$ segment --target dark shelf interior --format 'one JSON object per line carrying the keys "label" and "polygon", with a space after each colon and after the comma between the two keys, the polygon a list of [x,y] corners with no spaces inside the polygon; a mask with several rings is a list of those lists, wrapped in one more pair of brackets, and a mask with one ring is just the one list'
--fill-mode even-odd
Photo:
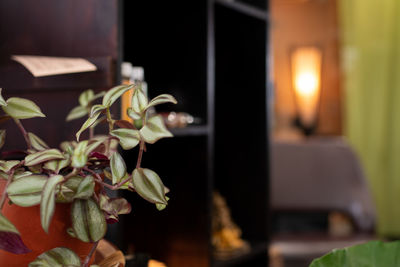
{"label": "dark shelf interior", "polygon": [[247,3],[250,2],[261,2],[259,1],[244,1],[222,0],[215,0],[216,2],[217,3],[221,5],[241,13],[246,15],[252,17],[263,20],[267,20],[268,18],[268,14],[266,11],[265,6],[260,8],[260,4],[254,6],[254,3]]}
{"label": "dark shelf interior", "polygon": [[190,125],[183,128],[173,128],[169,129],[173,135],[177,137],[184,136],[195,136],[208,135],[210,132],[209,127],[206,125]]}
{"label": "dark shelf interior", "polygon": [[242,255],[228,259],[220,260],[214,260],[214,267],[221,267],[240,266],[241,264],[244,266],[255,266],[253,265],[249,265],[249,260],[251,261],[252,259],[260,257],[265,257],[268,252],[268,244],[269,243],[266,242],[262,243],[250,243],[250,251]]}

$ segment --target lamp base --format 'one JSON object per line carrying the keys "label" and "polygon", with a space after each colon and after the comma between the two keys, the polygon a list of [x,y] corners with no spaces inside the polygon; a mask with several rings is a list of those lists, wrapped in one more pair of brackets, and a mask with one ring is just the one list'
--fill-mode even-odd
{"label": "lamp base", "polygon": [[293,122],[293,125],[300,129],[303,132],[304,136],[309,136],[314,135],[317,128],[317,121],[316,121],[309,125],[305,125],[301,120],[300,117],[296,117]]}

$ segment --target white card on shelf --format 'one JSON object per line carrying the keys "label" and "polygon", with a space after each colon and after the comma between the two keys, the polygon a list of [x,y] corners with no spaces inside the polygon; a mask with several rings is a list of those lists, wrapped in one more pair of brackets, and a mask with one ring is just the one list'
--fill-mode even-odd
{"label": "white card on shelf", "polygon": [[96,66],[87,60],[82,58],[58,57],[37,56],[27,55],[14,55],[10,58],[20,63],[35,77],[50,76],[55,75],[85,72],[93,71],[97,70]]}

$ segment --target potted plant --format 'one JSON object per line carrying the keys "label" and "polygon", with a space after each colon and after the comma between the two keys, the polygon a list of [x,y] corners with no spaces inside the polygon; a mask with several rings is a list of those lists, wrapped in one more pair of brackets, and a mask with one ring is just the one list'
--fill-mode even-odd
{"label": "potted plant", "polygon": [[[141,163],[146,144],[152,144],[160,139],[173,136],[166,128],[160,115],[148,115],[150,107],[169,102],[176,103],[175,99],[168,94],[161,95],[149,101],[140,88],[133,85],[121,85],[96,95],[91,89],[84,92],[79,96],[79,105],[68,114],[67,121],[84,117],[88,117],[76,134],[76,141],[64,141],[59,148],[50,148],[45,141],[25,129],[22,122],[25,118],[46,117],[35,103],[27,99],[13,97],[6,100],[0,95],[0,105],[7,118],[12,119],[20,130],[26,143],[26,150],[24,156],[17,160],[0,160],[1,193],[0,204],[0,266],[89,266],[98,242],[106,235],[107,223],[117,222],[119,214],[128,214],[131,210],[131,205],[123,198],[110,198],[106,191],[119,190],[127,190],[134,191],[147,200],[155,204],[159,210],[164,209],[168,201],[166,194],[168,190],[163,184],[159,176],[152,170],[142,167]],[[115,119],[109,109],[123,94],[133,89],[132,104],[126,111],[135,123]],[[118,145],[125,150],[137,148],[138,152],[136,167],[132,173],[127,172],[124,160],[118,151]],[[95,135],[95,127],[100,123],[108,123],[108,131],[107,135]],[[0,148],[6,141],[6,130],[0,130]],[[89,131],[89,139],[80,140],[83,131]],[[94,102],[101,100],[100,105]]]}

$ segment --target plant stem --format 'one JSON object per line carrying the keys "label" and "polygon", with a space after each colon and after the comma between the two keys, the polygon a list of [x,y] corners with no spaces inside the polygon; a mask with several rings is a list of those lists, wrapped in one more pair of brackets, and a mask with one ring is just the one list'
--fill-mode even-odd
{"label": "plant stem", "polygon": [[113,129],[113,123],[109,107],[107,107],[106,112],[107,119],[109,126],[109,131],[111,132]]}
{"label": "plant stem", "polygon": [[2,193],[0,201],[0,210],[2,210],[6,199],[7,193],[7,191],[6,193],[8,187],[12,180],[14,174],[14,170],[10,170],[12,171],[10,172],[8,177],[7,182]]}
{"label": "plant stem", "polygon": [[89,253],[86,257],[82,265],[84,267],[88,267],[89,262],[91,258],[97,247],[99,241],[95,241],[97,242],[94,242],[92,247]]}
{"label": "plant stem", "polygon": [[89,127],[89,139],[92,139],[94,136],[94,127]]}
{"label": "plant stem", "polygon": [[22,133],[27,145],[28,149],[28,150],[32,148],[32,147],[28,134],[22,124],[20,120],[18,119],[14,119],[15,122]]}
{"label": "plant stem", "polygon": [[145,144],[143,140],[141,140],[140,143],[140,145],[138,157],[137,161],[136,168],[140,168],[143,155],[144,147]]}

